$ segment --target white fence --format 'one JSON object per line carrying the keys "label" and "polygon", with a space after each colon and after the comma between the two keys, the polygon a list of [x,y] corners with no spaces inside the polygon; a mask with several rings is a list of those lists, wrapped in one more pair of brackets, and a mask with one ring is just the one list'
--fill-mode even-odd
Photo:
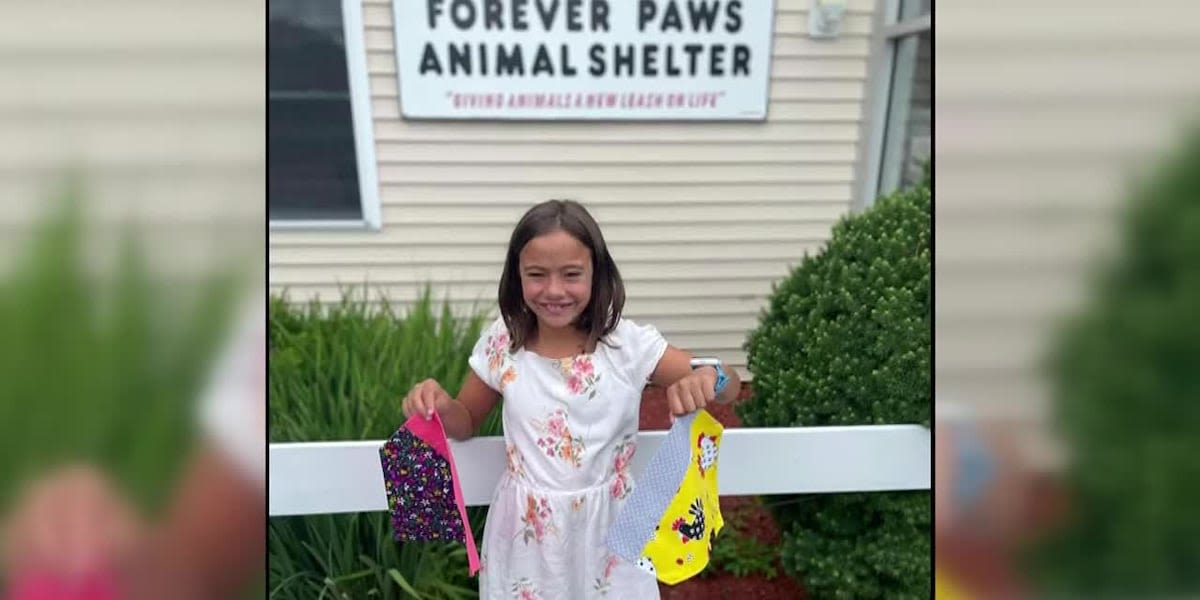
{"label": "white fence", "polygon": [[[931,432],[917,425],[883,425],[871,426],[786,428],[726,428],[721,444],[718,481],[720,495],[762,495],[792,493],[870,492],[931,489]],[[281,443],[269,446],[269,516],[343,513],[388,510],[378,452],[381,441]],[[466,504],[487,505],[507,463],[503,437],[479,437],[463,442],[450,441]],[[632,468],[635,480],[667,435],[665,431],[639,432],[638,449]]]}

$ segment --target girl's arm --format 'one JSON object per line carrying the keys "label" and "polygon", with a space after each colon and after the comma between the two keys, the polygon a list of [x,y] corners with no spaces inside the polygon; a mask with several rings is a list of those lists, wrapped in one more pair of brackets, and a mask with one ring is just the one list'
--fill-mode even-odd
{"label": "girl's arm", "polygon": [[432,412],[436,410],[443,423],[447,436],[460,441],[470,438],[493,408],[499,397],[498,393],[481,380],[474,372],[469,370],[456,400],[449,395],[435,379],[427,379],[417,384],[403,400],[404,413],[406,418],[414,414],[422,414],[428,419],[432,417]]}
{"label": "girl's arm", "polygon": [[492,410],[499,398],[499,394],[488,386],[472,371],[468,370],[467,376],[459,392],[457,401],[451,400],[447,394],[445,404],[439,403],[439,412],[448,436],[461,441],[472,437]]}
{"label": "girl's arm", "polygon": [[674,414],[684,414],[703,407],[709,400],[724,404],[733,402],[740,392],[741,382],[737,372],[722,362],[722,368],[725,372],[728,381],[720,396],[715,396],[714,391],[717,377],[715,368],[706,366],[693,370],[689,364],[693,357],[690,353],[673,346],[668,346],[651,377],[651,384],[667,388],[667,397]]}

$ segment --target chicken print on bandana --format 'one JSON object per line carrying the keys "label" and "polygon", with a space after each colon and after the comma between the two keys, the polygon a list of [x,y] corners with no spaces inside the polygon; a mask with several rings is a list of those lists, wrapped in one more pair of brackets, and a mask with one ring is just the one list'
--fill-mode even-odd
{"label": "chicken print on bandana", "polygon": [[533,424],[542,436],[537,439],[537,446],[550,457],[557,457],[577,468],[582,465],[582,458],[585,448],[581,437],[573,437],[568,425],[567,414],[562,408],[558,408],[544,421],[534,419]]}
{"label": "chicken print on bandana", "polygon": [[688,510],[688,518],[680,517],[674,520],[672,524],[672,530],[679,534],[681,542],[685,544],[694,540],[703,540],[705,532],[705,517],[703,503],[697,498],[691,505]]}
{"label": "chicken print on bandana", "polygon": [[697,457],[697,463],[700,476],[705,478],[705,473],[716,463],[719,450],[717,435],[708,435],[702,432],[698,435],[697,442],[697,447],[699,451]]}
{"label": "chicken print on bandana", "polygon": [[724,526],[717,489],[719,455],[723,426],[706,411],[702,409],[676,420],[664,441],[647,466],[645,483],[632,492],[617,517],[610,525],[606,543],[612,552],[630,562],[645,561],[659,582],[673,585],[701,573],[710,562],[712,542]]}
{"label": "chicken print on bandana", "polygon": [[587,394],[589,400],[596,396],[596,386],[601,376],[596,372],[590,355],[580,355],[572,358],[554,361],[554,365],[563,375],[566,380],[569,393],[576,396]]}

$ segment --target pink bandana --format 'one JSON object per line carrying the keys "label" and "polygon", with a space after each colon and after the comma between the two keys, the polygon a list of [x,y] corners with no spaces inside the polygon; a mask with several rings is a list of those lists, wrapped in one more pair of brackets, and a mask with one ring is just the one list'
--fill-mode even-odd
{"label": "pink bandana", "polygon": [[4,597],[8,600],[114,600],[119,597],[115,580],[111,572],[99,572],[77,581],[70,581],[39,573],[28,573],[11,581],[11,587]]}
{"label": "pink bandana", "polygon": [[440,416],[435,412],[430,420],[416,413],[379,448],[394,537],[398,541],[463,541],[467,549],[470,575],[474,575],[481,567],[467,515],[456,469]]}

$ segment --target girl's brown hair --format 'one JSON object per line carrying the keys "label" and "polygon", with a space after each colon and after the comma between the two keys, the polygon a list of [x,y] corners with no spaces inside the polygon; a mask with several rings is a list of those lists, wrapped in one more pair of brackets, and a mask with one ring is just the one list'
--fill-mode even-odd
{"label": "girl's brown hair", "polygon": [[551,200],[538,204],[527,211],[517,224],[510,238],[498,292],[500,310],[511,337],[511,350],[516,351],[531,339],[536,331],[537,318],[524,302],[519,270],[519,254],[528,242],[536,237],[559,230],[566,232],[590,250],[592,263],[592,285],[590,302],[580,316],[577,326],[588,334],[585,349],[593,350],[618,324],[625,301],[624,285],[616,265],[609,252],[599,227],[588,211],[579,203],[569,200]]}

